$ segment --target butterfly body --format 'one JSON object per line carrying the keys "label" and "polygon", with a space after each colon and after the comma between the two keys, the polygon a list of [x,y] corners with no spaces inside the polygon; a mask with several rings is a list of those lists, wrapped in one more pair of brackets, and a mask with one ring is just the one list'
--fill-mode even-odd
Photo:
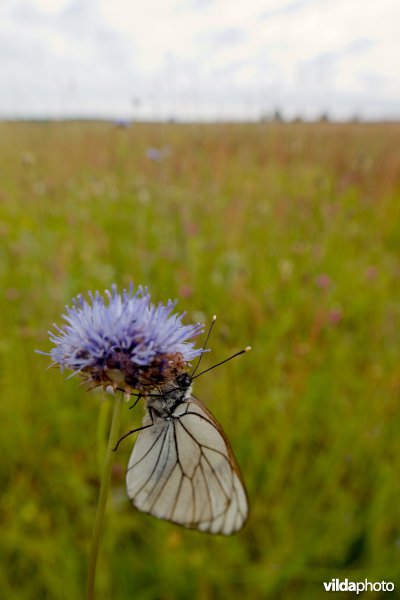
{"label": "butterfly body", "polygon": [[160,393],[146,395],[146,405],[149,412],[154,418],[169,419],[173,418],[173,411],[178,405],[185,401],[191,396],[192,386],[192,377],[186,372],[181,375],[173,382],[164,386],[160,391]]}
{"label": "butterfly body", "polygon": [[188,373],[184,373],[175,380],[160,390],[160,394],[149,394],[146,398],[147,413],[129,461],[126,479],[128,496],[137,509],[162,519],[168,520],[183,526],[206,532],[229,535],[241,529],[247,519],[248,511],[247,497],[241,475],[228,440],[215,418],[202,402],[192,395],[192,378]]}

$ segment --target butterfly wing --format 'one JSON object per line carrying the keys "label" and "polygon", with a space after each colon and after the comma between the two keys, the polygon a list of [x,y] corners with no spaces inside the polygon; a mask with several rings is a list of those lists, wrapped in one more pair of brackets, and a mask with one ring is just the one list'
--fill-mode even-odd
{"label": "butterfly wing", "polygon": [[[142,430],[139,434],[129,461],[126,480],[128,496],[136,508],[159,518],[168,520],[188,528],[193,528],[206,532],[229,535],[241,529],[247,519],[248,511],[248,502],[240,471],[229,443],[221,427],[207,408],[197,398],[191,397],[176,407],[171,420],[156,418],[152,427]],[[151,421],[148,415],[142,425],[149,425]]]}

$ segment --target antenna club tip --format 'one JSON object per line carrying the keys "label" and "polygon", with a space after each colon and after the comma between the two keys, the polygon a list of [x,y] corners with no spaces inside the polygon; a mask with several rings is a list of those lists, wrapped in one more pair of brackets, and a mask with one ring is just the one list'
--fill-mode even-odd
{"label": "antenna club tip", "polygon": [[252,350],[252,347],[251,346],[247,346],[244,350],[246,352],[248,352]]}
{"label": "antenna club tip", "polygon": [[212,322],[215,322],[217,318],[217,316],[215,315],[213,315],[212,320]]}

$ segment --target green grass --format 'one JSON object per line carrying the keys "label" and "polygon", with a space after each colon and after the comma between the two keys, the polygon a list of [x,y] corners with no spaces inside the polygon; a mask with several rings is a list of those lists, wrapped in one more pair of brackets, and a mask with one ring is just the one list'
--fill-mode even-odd
{"label": "green grass", "polygon": [[[250,344],[254,351],[196,381],[196,392],[225,427],[245,476],[251,503],[251,517],[244,531],[228,539],[187,531],[135,511],[126,499],[124,472],[134,439],[122,443],[113,471],[112,490],[101,548],[97,586],[99,599],[173,600],[235,598],[310,599],[325,596],[321,581],[340,578],[394,581],[400,587],[400,454],[399,369],[400,125],[133,125],[128,130],[105,124],[0,124],[0,236],[2,244],[0,275],[2,288],[0,352],[1,367],[0,542],[0,591],[4,599],[78,599],[83,596],[89,547],[112,400],[79,387],[75,378],[67,380],[56,370],[45,371],[49,360],[33,353],[35,348],[50,349],[46,332],[76,293],[134,282],[148,285],[155,301],[179,297],[178,308],[188,311],[187,320],[209,321],[215,312],[218,316],[207,366]],[[172,153],[158,164],[146,158],[146,148],[168,146]],[[142,410],[124,410],[122,433],[140,422]]]}

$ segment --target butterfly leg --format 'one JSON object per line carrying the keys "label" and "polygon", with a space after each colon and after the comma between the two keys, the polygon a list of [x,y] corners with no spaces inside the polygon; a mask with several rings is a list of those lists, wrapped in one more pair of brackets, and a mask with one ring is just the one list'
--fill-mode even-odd
{"label": "butterfly leg", "polygon": [[140,394],[141,393],[137,394],[137,397],[135,401],[132,406],[129,407],[129,409],[133,409],[137,404],[141,398],[143,396]]}
{"label": "butterfly leg", "polygon": [[154,423],[151,409],[149,409],[149,414],[151,419],[151,423],[147,425],[137,428],[128,432],[121,437],[114,448],[113,447],[113,452],[115,452],[119,446],[122,440],[134,433],[145,429],[153,426]]}

